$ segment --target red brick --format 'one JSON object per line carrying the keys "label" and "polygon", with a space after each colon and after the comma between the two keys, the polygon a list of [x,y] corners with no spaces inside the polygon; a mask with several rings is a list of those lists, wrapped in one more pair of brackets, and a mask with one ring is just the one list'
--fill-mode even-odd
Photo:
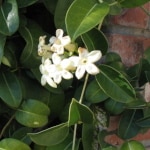
{"label": "red brick", "polygon": [[[125,26],[132,27],[147,29],[149,25],[149,18],[150,18],[141,8],[137,7],[135,8],[124,10],[122,14],[114,17],[112,17],[111,22],[111,23]],[[148,3],[144,5],[144,8],[146,8],[146,10],[150,11],[150,3]]]}
{"label": "red brick", "polygon": [[139,60],[141,57],[145,49],[148,49],[146,48],[150,47],[150,40],[149,38],[141,37],[137,37],[125,35],[113,34],[109,36],[109,38],[110,50],[115,52],[119,54],[121,56],[123,63],[127,66],[131,66],[139,62]]}

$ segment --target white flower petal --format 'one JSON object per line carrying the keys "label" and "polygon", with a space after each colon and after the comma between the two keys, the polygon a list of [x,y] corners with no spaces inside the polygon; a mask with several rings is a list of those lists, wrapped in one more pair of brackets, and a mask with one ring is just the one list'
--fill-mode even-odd
{"label": "white flower petal", "polygon": [[63,36],[64,32],[62,29],[57,29],[56,32],[56,36],[57,38],[61,38]]}
{"label": "white flower petal", "polygon": [[46,84],[46,80],[45,75],[42,75],[41,80],[41,84],[44,86]]}
{"label": "white flower petal", "polygon": [[78,49],[79,57],[82,58],[87,57],[88,53],[88,50],[84,48],[80,47]]}
{"label": "white flower petal", "polygon": [[65,36],[60,39],[61,40],[61,44],[64,46],[70,43],[71,41],[70,37],[69,36]]}
{"label": "white flower petal", "polygon": [[54,36],[53,36],[49,39],[49,43],[52,44],[56,41],[57,38]]}
{"label": "white flower petal", "polygon": [[61,62],[61,67],[64,69],[73,71],[73,69],[74,71],[76,67],[75,66],[73,61],[70,60],[72,59],[67,58],[65,60],[64,58]]}
{"label": "white flower petal", "polygon": [[99,73],[100,72],[96,65],[92,64],[87,64],[86,67],[86,71],[90,74],[95,75]]}
{"label": "white flower petal", "polygon": [[57,88],[57,84],[51,79],[53,78],[47,78],[47,82],[51,87],[56,88]]}
{"label": "white flower petal", "polygon": [[69,58],[73,64],[74,67],[77,67],[79,64],[80,58],[77,56],[72,56]]}
{"label": "white flower petal", "polygon": [[57,53],[53,53],[52,58],[53,63],[56,65],[61,63],[61,58]]}
{"label": "white flower petal", "polygon": [[56,49],[57,54],[61,55],[64,54],[64,48],[61,44],[57,49],[57,51]]}
{"label": "white flower petal", "polygon": [[55,81],[58,85],[62,80],[62,78],[60,73],[56,73],[58,74],[55,74],[53,78],[54,79],[54,83]]}
{"label": "white flower petal", "polygon": [[69,79],[73,78],[73,75],[68,71],[64,70],[63,72],[62,70],[62,77],[65,79]]}
{"label": "white flower petal", "polygon": [[93,50],[95,51],[91,51],[87,56],[88,62],[94,63],[95,62],[99,60],[102,56],[102,55],[101,51],[97,50]]}
{"label": "white flower petal", "polygon": [[77,71],[76,69],[75,76],[78,78],[76,79],[80,79],[84,76],[85,70],[85,66],[81,66],[83,65],[79,66],[78,65]]}

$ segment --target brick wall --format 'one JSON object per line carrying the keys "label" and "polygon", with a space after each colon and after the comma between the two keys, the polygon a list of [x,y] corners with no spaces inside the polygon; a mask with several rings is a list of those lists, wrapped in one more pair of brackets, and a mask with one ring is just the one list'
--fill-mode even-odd
{"label": "brick wall", "polygon": [[[109,41],[109,50],[112,51],[116,52],[121,56],[123,63],[127,66],[131,66],[137,63],[142,55],[145,49],[149,47],[150,47],[150,18],[142,9],[138,7],[138,8],[127,9],[123,11],[121,15],[115,16],[109,18],[109,28],[106,28],[105,31]],[[143,142],[145,146],[150,146],[150,131],[144,134],[140,134],[135,137],[134,139],[138,140]],[[106,141],[114,145],[118,145],[124,142],[115,135],[112,135],[105,138]],[[117,127],[119,121],[119,117],[112,117],[111,120],[109,130],[115,130]],[[146,10],[150,12],[150,2],[146,4],[145,3],[144,7]]]}
{"label": "brick wall", "polygon": [[[121,15],[110,17],[109,22],[109,28],[105,29],[109,39],[110,49],[110,50],[119,53],[122,58],[122,61],[128,66],[130,66],[137,63],[142,55],[144,50],[148,47],[150,46],[150,17],[140,8],[134,8],[132,9],[127,9],[123,11]],[[150,12],[150,2],[145,5],[144,6],[145,9]]]}

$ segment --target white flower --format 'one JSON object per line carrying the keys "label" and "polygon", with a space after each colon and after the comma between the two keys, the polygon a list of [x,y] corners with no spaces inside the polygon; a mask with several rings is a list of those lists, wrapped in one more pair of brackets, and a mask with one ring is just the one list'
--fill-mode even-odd
{"label": "white flower", "polygon": [[55,83],[59,84],[62,80],[62,78],[66,79],[70,79],[73,78],[72,72],[71,74],[69,71],[68,69],[67,71],[67,67],[69,67],[64,65],[64,61],[66,61],[66,59],[62,60],[60,56],[56,53],[55,52],[52,56],[52,58],[53,64],[50,65],[51,75],[53,78]]}
{"label": "white flower", "polygon": [[99,69],[97,67],[94,63],[98,61],[102,56],[101,51],[97,50],[94,50],[90,52],[88,52],[88,50],[84,48],[79,47],[78,50],[79,56],[73,56],[69,58],[74,62],[74,64],[77,68],[75,74],[78,79],[81,79],[84,75],[87,70],[87,73],[94,75],[98,74],[99,73]]}
{"label": "white flower", "polygon": [[49,41],[51,46],[51,50],[59,54],[60,55],[64,53],[64,47],[71,42],[71,40],[69,36],[64,36],[63,38],[64,31],[61,29],[57,29],[56,32],[56,37],[54,36],[51,37]]}
{"label": "white flower", "polygon": [[43,61],[41,65],[40,64],[40,68],[39,68],[42,75],[41,79],[41,83],[43,86],[47,83],[52,87],[57,88],[57,84],[53,81],[50,70],[51,62],[49,59],[44,60],[43,58]]}

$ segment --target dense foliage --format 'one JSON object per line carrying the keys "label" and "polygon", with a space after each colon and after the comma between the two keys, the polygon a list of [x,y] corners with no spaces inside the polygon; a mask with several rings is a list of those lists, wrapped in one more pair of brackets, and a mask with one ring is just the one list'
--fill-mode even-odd
{"label": "dense foliage", "polygon": [[[119,55],[108,51],[108,44],[107,39],[101,28],[109,15],[116,15],[122,12],[123,8],[129,8],[141,6],[150,0],[127,1],[129,0],[0,0],[0,60],[1,64],[0,73],[0,149],[9,150],[78,150],[107,150],[114,150],[118,148],[103,141],[106,136],[113,133],[106,130],[109,124],[109,117],[113,115],[120,115],[121,119],[119,125],[118,130],[113,132],[124,140],[128,140],[135,136],[141,132],[146,132],[150,127],[150,113],[149,104],[141,93],[146,90],[143,86],[150,82],[150,49],[146,49],[139,63],[129,68],[123,64]],[[65,47],[65,51],[67,50],[65,57],[69,57],[75,55],[77,56],[78,48],[81,47],[88,49],[89,53],[99,49],[103,57],[96,64],[100,71],[93,75],[86,74],[82,79],[76,78],[74,74],[68,79],[64,77],[59,84],[55,87],[50,86],[44,82],[44,86],[41,85],[41,73],[39,67],[41,64],[41,56],[38,55],[39,37],[46,35],[46,44],[50,38],[55,35],[57,29],[63,29],[64,35],[68,35],[71,39],[71,43],[69,47]],[[136,141],[128,141],[121,146],[120,150],[134,149],[143,150],[142,144]],[[46,50],[50,46],[45,44]],[[129,149],[129,145],[132,145]]]}

